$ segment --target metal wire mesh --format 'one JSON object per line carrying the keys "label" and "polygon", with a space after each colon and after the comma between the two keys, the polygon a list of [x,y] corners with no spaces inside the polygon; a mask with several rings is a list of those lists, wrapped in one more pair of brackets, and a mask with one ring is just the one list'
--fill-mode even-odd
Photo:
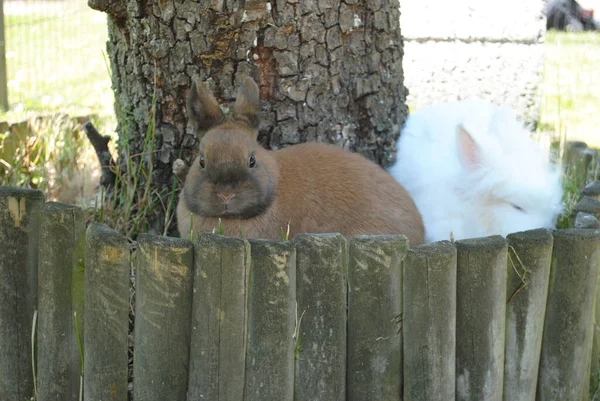
{"label": "metal wire mesh", "polygon": [[88,8],[86,0],[4,0],[4,13],[8,90],[8,98],[11,109],[60,110],[76,108],[97,109],[102,106],[110,92],[110,79],[103,52],[105,51],[107,36],[106,15]]}

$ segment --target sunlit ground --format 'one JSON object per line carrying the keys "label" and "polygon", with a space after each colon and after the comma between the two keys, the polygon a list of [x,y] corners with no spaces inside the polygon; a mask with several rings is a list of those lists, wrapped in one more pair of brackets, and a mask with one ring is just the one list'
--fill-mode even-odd
{"label": "sunlit ground", "polygon": [[110,78],[104,55],[106,47],[107,33],[106,14],[90,9],[85,1],[71,0],[52,2],[33,1],[29,2],[11,1],[4,1],[7,74],[8,95],[10,110],[2,119],[14,119],[27,115],[61,111],[74,115],[101,114],[112,114],[112,96]]}
{"label": "sunlit ground", "polygon": [[600,33],[558,33],[551,31],[546,36],[544,71],[541,87],[542,100],[540,125],[542,130],[555,132],[566,136],[567,140],[581,140],[593,147],[600,147]]}

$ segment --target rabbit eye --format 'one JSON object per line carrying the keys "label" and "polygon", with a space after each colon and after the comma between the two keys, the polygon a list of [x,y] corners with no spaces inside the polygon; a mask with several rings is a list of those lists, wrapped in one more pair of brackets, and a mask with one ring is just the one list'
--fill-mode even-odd
{"label": "rabbit eye", "polygon": [[517,210],[521,212],[524,212],[524,209],[519,206],[515,204],[511,203],[511,206]]}
{"label": "rabbit eye", "polygon": [[255,156],[253,155],[251,155],[248,162],[249,167],[251,168],[255,167],[256,163]]}
{"label": "rabbit eye", "polygon": [[205,167],[205,161],[204,156],[201,156],[199,160],[200,167],[203,168]]}

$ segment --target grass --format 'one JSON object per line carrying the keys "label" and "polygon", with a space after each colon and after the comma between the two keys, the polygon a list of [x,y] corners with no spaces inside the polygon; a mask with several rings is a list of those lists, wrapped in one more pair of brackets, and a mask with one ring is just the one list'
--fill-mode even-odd
{"label": "grass", "polygon": [[[544,69],[541,87],[540,130],[550,134],[554,149],[559,157],[564,162],[567,155],[565,142],[578,140],[586,142],[590,147],[600,147],[600,72],[600,33],[587,32],[569,33],[550,31],[546,36]],[[595,163],[590,164],[592,171],[583,171],[584,166],[580,162],[570,165],[565,163],[563,178],[565,212],[559,219],[557,227],[564,228],[568,226],[568,217],[579,200],[579,191],[590,181],[597,178]]]}
{"label": "grass", "polygon": [[[166,235],[169,228],[175,216],[175,209],[177,188],[176,179],[171,187],[161,190],[157,189],[152,185],[153,167],[153,156],[155,152],[156,140],[156,86],[148,113],[147,130],[144,136],[143,148],[140,153],[134,154],[129,146],[131,142],[128,137],[119,138],[119,147],[124,161],[122,169],[115,169],[116,181],[113,194],[105,198],[103,191],[100,198],[96,200],[93,215],[94,221],[105,224],[122,233],[129,238],[135,239],[138,234],[147,232],[149,219],[158,215],[164,216],[164,230],[161,234]],[[122,132],[130,132],[128,127],[131,122],[131,115],[126,108],[117,104],[117,112],[123,128]]]}
{"label": "grass", "polygon": [[301,334],[301,328],[302,320],[305,314],[306,310],[304,310],[298,317],[298,305],[296,301],[295,316],[295,327],[293,336],[294,344],[294,356],[295,360],[303,360],[298,356],[302,350],[302,345],[304,338],[305,334],[303,331]]}
{"label": "grass", "polygon": [[33,2],[26,5],[10,2],[5,4],[5,31],[9,102],[10,106],[9,117],[36,112],[66,112],[73,115],[95,113],[108,116],[113,114],[112,103],[111,81],[105,67],[102,52],[106,50],[107,32],[106,16],[100,12],[90,9],[84,1],[74,0],[65,0],[43,8],[44,2]]}
{"label": "grass", "polygon": [[[47,194],[48,199],[62,202],[87,206],[95,191],[99,176],[99,164],[94,152],[87,139],[81,130],[81,125],[74,119],[66,115],[59,115],[36,122],[31,122],[29,130],[23,127],[19,136],[15,133],[2,135],[0,142],[0,185],[12,185],[40,189]],[[95,124],[104,127],[102,121],[94,119]],[[34,133],[31,135],[26,131],[30,130]]]}
{"label": "grass", "polygon": [[541,117],[540,122],[543,127],[550,128],[557,133],[564,133],[569,140],[581,140],[586,142],[591,146],[600,147],[600,34],[588,32],[582,33],[559,33],[552,31],[546,35],[545,62],[542,90]]}

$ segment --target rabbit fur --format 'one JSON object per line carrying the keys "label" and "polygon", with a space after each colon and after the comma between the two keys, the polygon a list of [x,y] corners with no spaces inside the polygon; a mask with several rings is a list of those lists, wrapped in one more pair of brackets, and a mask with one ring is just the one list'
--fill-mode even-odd
{"label": "rabbit fur", "polygon": [[493,104],[483,100],[469,99],[427,106],[408,116],[397,144],[396,163],[388,170],[393,177],[408,190],[422,215],[425,227],[426,242],[503,235],[538,228],[554,228],[558,216],[563,210],[562,198],[561,169],[550,163],[548,155],[528,134],[510,108]]}
{"label": "rabbit fur", "polygon": [[281,239],[281,229],[286,230],[289,222],[289,239],[297,233],[340,233],[347,237],[363,234],[405,234],[412,246],[424,241],[423,222],[415,204],[405,189],[382,168],[359,154],[348,152],[336,146],[313,142],[291,146],[275,151],[268,151],[257,143],[259,120],[259,88],[251,78],[246,78],[237,97],[231,117],[225,117],[216,100],[204,84],[193,83],[187,99],[188,116],[197,132],[202,135],[198,155],[187,172],[179,164],[176,168],[185,180],[177,208],[177,218],[180,235],[187,238],[199,232],[209,232],[218,227],[221,218],[223,235],[250,238]]}

